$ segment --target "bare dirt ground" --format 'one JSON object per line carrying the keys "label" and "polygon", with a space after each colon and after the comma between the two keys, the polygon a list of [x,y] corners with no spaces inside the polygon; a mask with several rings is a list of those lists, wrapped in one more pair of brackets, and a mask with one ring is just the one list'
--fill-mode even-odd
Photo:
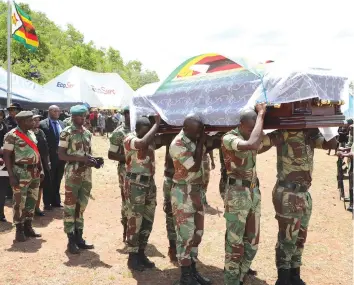
{"label": "bare dirt ground", "polygon": [[[56,210],[41,218],[36,218],[34,225],[44,236],[40,239],[32,239],[24,243],[13,243],[15,233],[10,223],[0,225],[0,267],[0,285],[53,285],[106,285],[110,284],[169,285],[179,277],[179,269],[169,262],[167,255],[168,245],[165,227],[165,217],[162,207],[163,203],[162,184],[164,148],[156,152],[157,160],[156,183],[158,187],[158,203],[153,231],[150,238],[148,254],[157,265],[156,269],[133,275],[126,266],[127,255],[122,240],[122,228],[120,222],[120,194],[115,163],[107,159],[104,168],[99,170],[94,169],[92,198],[85,213],[85,229],[84,234],[88,240],[93,242],[96,248],[92,251],[83,252],[77,257],[66,253],[66,236],[63,231],[62,210]],[[353,283],[353,239],[351,215],[344,210],[343,204],[339,199],[336,187],[336,157],[327,155],[325,151],[315,151],[315,166],[313,186],[311,190],[314,206],[304,257],[304,265],[302,271],[304,279],[309,285],[349,285]],[[276,240],[277,230],[271,198],[271,194],[276,175],[276,162],[275,151],[272,150],[258,157],[258,171],[261,184],[262,202],[261,240],[259,250],[252,267],[258,271],[258,276],[249,280],[246,284],[261,285],[276,283],[276,272],[274,258],[274,248]],[[211,206],[205,218],[205,233],[200,249],[200,271],[214,280],[214,284],[223,285],[224,236],[225,226],[222,202],[218,192],[218,184],[220,176],[217,151],[215,153],[217,168],[213,171],[207,195],[208,201]],[[94,145],[95,155],[107,156],[108,142],[106,138],[94,137]],[[11,208],[6,207],[6,217],[11,221]]]}

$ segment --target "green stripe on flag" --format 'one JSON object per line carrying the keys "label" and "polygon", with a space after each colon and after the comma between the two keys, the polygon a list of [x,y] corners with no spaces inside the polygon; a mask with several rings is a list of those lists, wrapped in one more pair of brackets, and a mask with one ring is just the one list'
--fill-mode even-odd
{"label": "green stripe on flag", "polygon": [[29,19],[27,20],[31,20],[31,17],[25,12],[19,7],[21,6],[19,6],[14,2],[15,7],[18,13],[23,17]]}
{"label": "green stripe on flag", "polygon": [[19,42],[25,46],[25,48],[32,52],[35,52],[37,49],[37,47],[27,44],[26,39],[15,34],[14,35],[13,33],[12,38],[15,40]]}

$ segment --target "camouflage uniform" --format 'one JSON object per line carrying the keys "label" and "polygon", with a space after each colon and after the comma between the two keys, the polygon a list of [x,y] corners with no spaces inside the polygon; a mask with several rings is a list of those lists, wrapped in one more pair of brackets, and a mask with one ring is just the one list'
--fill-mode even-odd
{"label": "camouflage uniform", "polygon": [[[349,192],[350,206],[354,205],[353,204],[353,167],[353,158],[348,158],[348,163],[349,167],[348,172],[349,170]],[[345,146],[351,148],[351,152],[354,152],[354,145],[353,140],[353,136],[350,132],[348,142],[349,143]]]}
{"label": "camouflage uniform", "polygon": [[312,211],[312,199],[308,190],[311,184],[313,167],[314,148],[322,148],[324,142],[324,138],[318,130],[303,130],[297,131],[283,130],[279,130],[266,135],[263,140],[263,146],[277,146],[277,182],[273,191],[273,202],[275,209],[279,227],[278,239],[276,247],[276,265],[278,269],[282,269],[299,268],[302,263],[302,255],[307,235],[308,227]]}
{"label": "camouflage uniform", "polygon": [[243,151],[238,149],[238,142],[245,140],[237,128],[224,135],[222,139],[222,149],[227,175],[226,191],[224,200],[225,206],[225,211],[224,216],[226,220],[225,249],[225,262],[224,281],[226,285],[237,285],[242,282],[249,269],[258,249],[260,234],[261,200],[261,194],[259,188],[256,170],[256,159],[257,151]]}
{"label": "camouflage uniform", "polygon": [[187,137],[182,130],[175,138],[171,144],[169,151],[174,164],[175,173],[173,177],[173,183],[171,194],[172,208],[177,236],[177,258],[181,266],[190,266],[192,262],[197,260],[198,252],[198,245],[200,244],[204,230],[204,220],[203,189],[204,185],[203,178],[203,165],[198,172],[189,172],[189,170],[194,164],[194,156],[196,149],[196,144]]}
{"label": "camouflage uniform", "polygon": [[[125,137],[130,133],[130,129],[124,124],[119,126],[113,131],[113,132],[110,137],[110,147],[109,151],[116,153],[119,151],[124,149],[123,142]],[[125,163],[123,163],[119,162],[118,167],[118,171],[119,187],[120,187],[122,203],[121,208],[121,222],[124,227],[127,223],[126,209],[124,195],[124,184],[126,172],[126,167]]]}
{"label": "camouflage uniform", "polygon": [[137,253],[141,250],[145,249],[151,232],[154,220],[156,205],[156,188],[154,179],[155,169],[155,155],[154,157],[155,148],[154,144],[149,145],[148,149],[137,150],[134,145],[137,138],[136,133],[130,133],[124,140],[124,146],[126,161],[126,170],[127,172],[125,180],[124,195],[126,201],[126,205],[128,221],[127,240],[128,248],[128,252],[133,253]]}
{"label": "camouflage uniform", "polygon": [[[15,134],[16,130],[23,132],[18,126],[10,131],[5,135],[3,149],[13,152],[14,162],[13,170],[15,177],[19,180],[19,185],[15,187],[12,187],[13,193],[13,220],[14,224],[23,224],[27,220],[32,220],[34,215],[35,207],[38,197],[40,181],[40,172],[37,165],[40,163],[40,157],[28,144]],[[36,137],[32,131],[28,131],[25,135],[37,145]]]}
{"label": "camouflage uniform", "polygon": [[168,148],[166,145],[166,155],[165,162],[164,181],[163,187],[164,201],[164,208],[163,208],[166,215],[166,226],[167,236],[170,242],[171,241],[176,241],[177,237],[174,224],[173,217],[171,201],[171,191],[173,183],[173,179],[172,178],[175,172],[173,167],[169,168],[168,169],[167,159],[171,159],[171,158],[168,152]]}
{"label": "camouflage uniform", "polygon": [[[72,233],[76,230],[83,230],[84,226],[84,221],[83,214],[88,203],[92,186],[92,169],[82,163],[76,162],[67,162],[65,168],[65,190],[64,213],[64,229],[65,233]],[[68,155],[84,157],[82,156],[91,155],[91,144],[92,134],[85,128],[82,130],[77,129],[74,124],[65,128],[60,135],[59,147],[65,148]]]}
{"label": "camouflage uniform", "polygon": [[72,117],[70,117],[66,118],[63,122],[64,126],[67,127],[72,125]]}
{"label": "camouflage uniform", "polygon": [[221,168],[220,171],[221,173],[219,185],[219,191],[220,195],[223,200],[225,199],[225,192],[227,180],[227,172],[225,166],[224,160],[222,152],[222,150],[220,147],[219,152],[219,156]]}

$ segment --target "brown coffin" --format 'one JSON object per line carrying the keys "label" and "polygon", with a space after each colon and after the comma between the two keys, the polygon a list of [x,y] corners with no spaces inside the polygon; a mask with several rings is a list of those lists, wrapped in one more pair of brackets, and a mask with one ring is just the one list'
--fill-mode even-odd
{"label": "brown coffin", "polygon": [[[301,129],[308,128],[331,127],[338,127],[344,125],[345,120],[345,116],[341,113],[340,106],[345,103],[342,101],[334,101],[313,99],[294,102],[276,105],[272,105],[268,107],[265,119],[264,129]],[[211,132],[218,132],[225,133],[237,126],[212,126],[206,125],[206,131]],[[160,127],[160,133],[177,133],[181,130],[181,126],[172,126],[162,123]]]}

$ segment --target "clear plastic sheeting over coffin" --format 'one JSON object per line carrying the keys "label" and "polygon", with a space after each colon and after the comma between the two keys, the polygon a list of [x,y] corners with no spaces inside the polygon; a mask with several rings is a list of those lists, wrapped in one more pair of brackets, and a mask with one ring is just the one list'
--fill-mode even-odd
{"label": "clear plastic sheeting over coffin", "polygon": [[[131,118],[133,127],[136,117],[143,115],[150,115],[158,112],[166,123],[173,126],[181,126],[186,115],[190,113],[198,113],[203,119],[205,124],[216,126],[231,126],[237,124],[240,111],[246,107],[252,107],[257,102],[267,102],[271,104],[286,103],[314,98],[334,100],[344,100],[348,103],[349,85],[348,76],[334,70],[317,68],[309,68],[290,66],[284,66],[280,63],[275,63],[270,61],[258,64],[249,64],[245,59],[232,59],[216,54],[207,54],[191,58],[182,64],[163,82],[150,84],[137,90],[131,104]],[[348,107],[344,105],[344,110]]]}

